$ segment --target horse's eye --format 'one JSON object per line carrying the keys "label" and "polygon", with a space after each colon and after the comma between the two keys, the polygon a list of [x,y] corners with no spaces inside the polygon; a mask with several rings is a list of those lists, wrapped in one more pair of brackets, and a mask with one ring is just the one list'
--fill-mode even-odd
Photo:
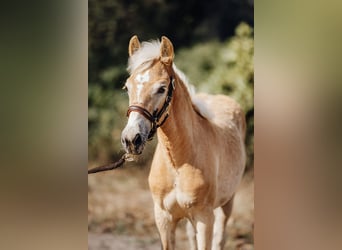
{"label": "horse's eye", "polygon": [[165,87],[160,87],[157,92],[159,94],[163,94],[165,91]]}

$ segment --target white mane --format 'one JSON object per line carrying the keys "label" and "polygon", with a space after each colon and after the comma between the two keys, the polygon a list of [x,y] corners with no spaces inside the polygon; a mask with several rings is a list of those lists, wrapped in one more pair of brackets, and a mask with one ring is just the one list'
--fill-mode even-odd
{"label": "white mane", "polygon": [[160,56],[160,41],[156,40],[152,40],[154,41],[146,42],[142,42],[141,45],[140,49],[133,54],[129,59],[128,61],[128,65],[127,69],[130,74],[132,74],[136,69],[142,65],[144,65],[144,68],[148,68],[154,60]]}
{"label": "white mane", "polygon": [[[141,71],[150,67],[152,63],[155,59],[159,58],[160,54],[160,41],[155,40],[148,42],[142,42],[140,47],[138,51],[137,51],[129,58],[127,70],[131,74],[138,69]],[[174,71],[182,81],[186,87],[188,91],[192,101],[193,105],[197,108],[201,115],[209,119],[213,116],[212,115],[205,102],[203,102],[200,98],[196,98],[196,94],[194,86],[190,84],[187,78],[184,73],[177,68],[175,64],[173,64]]]}

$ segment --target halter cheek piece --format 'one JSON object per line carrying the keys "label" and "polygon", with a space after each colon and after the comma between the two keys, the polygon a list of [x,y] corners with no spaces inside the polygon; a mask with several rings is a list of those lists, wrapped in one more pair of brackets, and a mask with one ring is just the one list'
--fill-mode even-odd
{"label": "halter cheek piece", "polygon": [[[127,117],[129,117],[130,113],[133,112],[137,112],[144,116],[147,119],[152,123],[152,127],[150,132],[148,136],[148,140],[152,140],[154,135],[158,127],[162,126],[168,117],[169,116],[168,111],[169,106],[172,99],[173,92],[175,88],[174,78],[170,77],[170,83],[169,83],[167,95],[164,103],[162,107],[158,112],[158,108],[152,114],[146,109],[140,106],[136,105],[130,105],[128,108],[127,113]],[[165,112],[166,112],[164,119],[160,122],[161,117],[162,117]]]}

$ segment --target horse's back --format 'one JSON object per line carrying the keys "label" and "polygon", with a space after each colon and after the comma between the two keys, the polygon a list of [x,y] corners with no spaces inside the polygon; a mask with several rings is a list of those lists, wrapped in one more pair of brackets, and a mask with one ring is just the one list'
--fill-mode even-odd
{"label": "horse's back", "polygon": [[223,95],[212,95],[201,93],[195,95],[197,107],[199,110],[199,112],[211,122],[222,129],[236,127],[242,136],[244,141],[246,130],[246,124],[243,110],[242,110],[240,105],[233,99],[227,96]]}

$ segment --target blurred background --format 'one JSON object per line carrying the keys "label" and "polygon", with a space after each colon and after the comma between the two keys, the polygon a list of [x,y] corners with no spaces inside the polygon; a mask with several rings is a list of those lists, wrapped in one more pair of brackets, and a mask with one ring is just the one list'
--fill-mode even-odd
{"label": "blurred background", "polygon": [[[248,158],[245,176],[236,199],[236,212],[230,222],[229,232],[230,240],[226,249],[253,249],[253,160],[254,104],[253,100],[254,82],[254,65],[253,61],[254,51],[254,0],[173,1],[155,0],[127,1],[123,0],[89,0],[88,76],[89,80],[88,91],[88,150],[89,168],[114,161],[123,153],[120,138],[121,132],[127,121],[125,114],[128,106],[128,98],[122,87],[128,75],[126,69],[128,57],[128,41],[135,33],[141,41],[159,39],[164,34],[172,41],[175,49],[175,63],[186,75],[199,92],[205,92],[214,94],[221,93],[231,96],[239,102],[245,111],[248,126],[246,144]],[[157,139],[153,139],[137,162],[126,164],[124,169],[88,176],[88,211],[89,249],[155,249],[159,249],[159,240],[153,217],[152,200],[147,187],[147,177]],[[177,241],[180,249],[187,249],[184,229],[184,225],[180,225]]]}

